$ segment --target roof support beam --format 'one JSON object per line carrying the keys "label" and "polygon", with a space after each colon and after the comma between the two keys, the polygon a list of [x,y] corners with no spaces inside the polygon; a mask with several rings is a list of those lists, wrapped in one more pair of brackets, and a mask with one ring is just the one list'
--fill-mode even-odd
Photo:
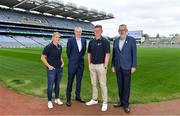
{"label": "roof support beam", "polygon": [[[7,6],[11,8],[9,9],[17,8],[22,9],[28,11],[35,11],[43,14],[44,13],[48,13],[50,14],[58,17],[58,15],[62,16],[63,17],[78,20],[91,21],[89,22],[96,21],[110,19],[114,18],[115,17],[111,14],[109,15],[104,12],[103,11],[99,12],[95,9],[92,9],[88,10],[88,8],[84,7],[77,7],[76,4],[70,3],[65,4],[62,2],[55,0],[54,1],[46,0],[0,0],[0,5],[3,4],[1,5],[5,4]],[[7,1],[7,3],[5,2]]]}
{"label": "roof support beam", "polygon": [[50,13],[59,9],[59,7],[58,7],[51,9],[47,11],[46,12],[46,13]]}
{"label": "roof support beam", "polygon": [[48,2],[47,0],[46,2],[45,2],[40,5],[29,10],[30,11],[37,9],[49,3]]}
{"label": "roof support beam", "polygon": [[23,1],[19,3],[12,7],[15,8],[24,3],[29,0],[23,0]]}

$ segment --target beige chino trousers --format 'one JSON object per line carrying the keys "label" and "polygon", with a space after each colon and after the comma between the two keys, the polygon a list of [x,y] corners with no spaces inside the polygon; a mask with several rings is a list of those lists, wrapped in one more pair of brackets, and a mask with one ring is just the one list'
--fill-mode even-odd
{"label": "beige chino trousers", "polygon": [[92,89],[93,90],[92,93],[92,99],[97,100],[98,96],[98,81],[99,81],[102,94],[103,103],[107,103],[108,101],[107,87],[106,83],[107,77],[106,79],[107,69],[105,69],[104,64],[92,64],[92,62],[89,66],[90,75],[91,79]]}

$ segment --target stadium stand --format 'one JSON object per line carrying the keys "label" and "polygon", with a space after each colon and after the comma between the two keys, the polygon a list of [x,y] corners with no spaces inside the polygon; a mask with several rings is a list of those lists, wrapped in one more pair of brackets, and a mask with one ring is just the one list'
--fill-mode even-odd
{"label": "stadium stand", "polygon": [[21,48],[23,48],[25,46],[21,44],[12,38],[12,37],[4,35],[0,35],[0,43],[1,47],[14,48],[18,48],[16,47]]}
{"label": "stadium stand", "polygon": [[139,45],[139,47],[144,47],[142,48],[146,47],[161,48],[179,48],[180,46],[180,36],[174,36],[172,37],[160,37],[158,38],[154,37],[150,37],[146,39],[145,40],[142,44]]}
{"label": "stadium stand", "polygon": [[93,38],[94,34],[93,32],[94,26],[91,22],[95,21],[111,19],[115,17],[111,14],[107,14],[102,11],[98,12],[97,10],[93,9],[88,10],[88,8],[82,6],[78,7],[74,4],[70,3],[65,4],[61,1],[57,2],[58,1],[38,0],[0,0],[0,46],[3,47],[42,47],[46,45],[52,41],[50,39],[53,32],[60,32],[62,36],[61,35],[62,40],[61,43],[63,47],[65,47],[68,39],[74,36],[74,28],[79,25],[83,30],[82,37],[88,40],[88,41]]}
{"label": "stadium stand", "polygon": [[26,36],[13,36],[14,39],[26,47],[41,47],[40,43],[39,45],[36,41],[34,41],[28,37]]}
{"label": "stadium stand", "polygon": [[32,37],[29,38],[31,39],[43,46],[45,46],[49,44],[50,43],[43,38],[30,36]]}
{"label": "stadium stand", "polygon": [[177,37],[173,37],[171,41],[171,44],[180,44],[180,36],[175,36]]}

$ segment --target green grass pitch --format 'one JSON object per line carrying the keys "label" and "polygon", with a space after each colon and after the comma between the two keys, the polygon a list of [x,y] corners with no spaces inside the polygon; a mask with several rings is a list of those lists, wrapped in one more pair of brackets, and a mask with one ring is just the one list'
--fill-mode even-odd
{"label": "green grass pitch", "polygon": [[[138,65],[137,72],[132,75],[131,88],[131,92],[130,103],[143,103],[156,102],[180,98],[180,48],[138,48]],[[43,49],[36,48],[10,49],[0,48],[0,85],[5,86],[12,89],[24,94],[31,95],[38,97],[46,98],[47,79],[46,74],[45,67],[41,61],[40,56]],[[107,77],[108,95],[109,102],[114,102],[118,101],[117,85],[115,73],[112,73],[110,65],[109,66]],[[91,94],[92,90],[89,73],[87,61],[87,54],[85,57],[85,69],[83,78],[82,82],[81,93],[82,98],[86,100],[90,100],[92,95]],[[67,59],[65,49],[63,49],[63,56],[65,64],[63,71],[63,78],[61,84],[60,95],[65,102],[66,98],[67,72]],[[75,89],[75,79],[74,82],[72,96],[74,99]],[[101,94],[99,88],[99,98],[101,101]],[[3,95],[3,93],[0,94]]]}

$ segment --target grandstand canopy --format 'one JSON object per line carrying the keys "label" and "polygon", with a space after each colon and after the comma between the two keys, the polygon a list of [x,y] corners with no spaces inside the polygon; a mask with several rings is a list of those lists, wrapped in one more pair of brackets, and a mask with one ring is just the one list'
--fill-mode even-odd
{"label": "grandstand canopy", "polygon": [[107,14],[106,12],[102,11],[97,11],[96,9],[92,9],[88,10],[89,9],[83,6],[77,7],[77,5],[72,3],[70,3],[64,4],[63,1],[55,0],[50,0],[52,1],[46,0],[0,0],[0,5],[6,6],[13,9],[22,9],[27,11],[36,12],[44,14],[50,14],[50,15],[66,17],[78,20],[82,20],[91,22],[96,21],[110,19],[114,18],[113,14]]}

